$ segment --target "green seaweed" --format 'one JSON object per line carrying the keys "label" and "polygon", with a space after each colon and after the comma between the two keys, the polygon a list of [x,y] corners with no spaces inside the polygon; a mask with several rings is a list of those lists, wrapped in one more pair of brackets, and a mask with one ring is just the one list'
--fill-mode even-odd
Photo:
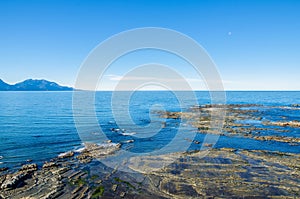
{"label": "green seaweed", "polygon": [[105,190],[104,186],[100,185],[102,186],[97,187],[93,193],[91,197],[92,199],[96,199],[102,196],[103,196]]}
{"label": "green seaweed", "polygon": [[90,179],[93,180],[97,179],[99,176],[97,175],[92,175]]}
{"label": "green seaweed", "polygon": [[114,178],[116,182],[123,183],[127,185],[129,187],[135,189],[135,186],[134,186],[130,183],[121,179],[116,177],[117,178]]}
{"label": "green seaweed", "polygon": [[90,170],[85,170],[87,169],[83,170],[83,172],[89,175],[90,175]]}
{"label": "green seaweed", "polygon": [[198,130],[209,130],[209,127],[198,127]]}
{"label": "green seaweed", "polygon": [[79,186],[87,184],[87,181],[86,183],[85,179],[80,178],[76,180],[71,180],[69,183],[73,185]]}

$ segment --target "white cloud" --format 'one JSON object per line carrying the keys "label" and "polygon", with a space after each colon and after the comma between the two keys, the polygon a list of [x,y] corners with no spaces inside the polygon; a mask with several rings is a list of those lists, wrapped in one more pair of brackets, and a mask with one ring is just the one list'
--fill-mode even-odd
{"label": "white cloud", "polygon": [[[180,87],[178,87],[179,89],[183,82],[187,82],[193,90],[207,90],[206,84],[205,80],[204,80],[200,78],[181,78],[183,79],[175,78],[160,78],[145,76],[124,76],[113,74],[103,76],[105,77],[102,81],[102,89],[105,88],[104,90],[114,90],[114,89],[118,82],[122,81],[126,88],[126,84],[129,84],[130,82],[139,81],[160,82],[158,81],[165,82],[174,83]],[[225,90],[227,90],[227,89],[231,90],[238,85],[240,85],[240,83],[235,81],[229,80],[222,80]],[[154,85],[154,87],[150,89],[147,88],[146,90],[156,90]]]}
{"label": "white cloud", "polygon": [[111,75],[107,75],[103,76],[105,77],[112,81],[120,81],[122,78],[122,76],[110,74]]}
{"label": "white cloud", "polygon": [[183,79],[175,78],[160,78],[145,76],[123,76],[111,74],[109,75],[105,75],[105,77],[112,81],[121,81],[119,80],[126,81],[144,80],[150,80],[148,81],[155,80],[162,80],[172,82],[181,82],[185,81],[190,82],[205,82],[201,79],[193,78],[181,78]]}

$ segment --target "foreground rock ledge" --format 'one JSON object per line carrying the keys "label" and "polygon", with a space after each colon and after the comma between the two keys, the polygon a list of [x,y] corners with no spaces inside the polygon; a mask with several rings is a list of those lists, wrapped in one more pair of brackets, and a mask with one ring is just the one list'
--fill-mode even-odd
{"label": "foreground rock ledge", "polygon": [[[94,157],[104,157],[105,150],[109,156],[116,155],[119,145],[113,145],[105,147],[99,147],[91,144],[91,151],[86,149],[79,154],[71,157],[58,158],[44,164],[43,168],[37,170],[34,164],[25,166],[16,173],[1,175],[0,180],[0,198],[97,198],[101,197],[108,198],[200,198],[214,196],[219,198],[238,197],[266,197],[275,198],[281,196],[295,198],[300,197],[300,155],[278,152],[238,150],[229,148],[213,149],[204,157],[201,156],[207,151],[196,151],[187,153],[176,153],[151,157],[147,156],[130,158],[127,163],[131,169],[139,172],[135,173],[127,173],[107,167],[97,161]],[[90,161],[83,161],[85,157]],[[162,164],[166,167],[161,168]]]}

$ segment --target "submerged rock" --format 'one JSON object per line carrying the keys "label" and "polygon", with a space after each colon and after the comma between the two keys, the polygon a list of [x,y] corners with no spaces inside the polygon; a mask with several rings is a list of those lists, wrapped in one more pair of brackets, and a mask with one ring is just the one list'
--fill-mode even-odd
{"label": "submerged rock", "polygon": [[285,122],[270,122],[266,124],[269,125],[275,125],[285,127],[287,126],[292,127],[300,127],[300,122],[298,121],[287,121]]}
{"label": "submerged rock", "polygon": [[[198,133],[205,134],[213,134],[230,137],[235,136],[239,137],[243,137],[246,139],[253,139],[263,141],[269,141],[284,142],[289,143],[290,146],[298,146],[298,143],[300,143],[300,139],[296,137],[288,136],[279,136],[278,133],[284,133],[291,132],[293,128],[300,128],[300,121],[287,121],[271,122],[263,119],[266,115],[264,109],[279,108],[277,107],[270,107],[261,105],[253,104],[238,104],[220,105],[206,105],[196,106],[192,107],[189,111],[185,112],[178,112],[160,111],[159,114],[164,118],[175,119],[180,118],[188,121],[187,123],[198,129]],[[219,109],[225,109],[227,114],[224,117],[224,121],[221,120],[213,116],[212,112]],[[223,122],[223,127],[222,131],[217,131],[211,126],[213,121]],[[290,128],[279,128],[273,126],[286,127]],[[276,135],[273,133],[276,132]]]}
{"label": "submerged rock", "polygon": [[286,142],[287,143],[300,143],[300,138],[289,137],[277,136],[254,136],[253,138],[257,140],[268,141]]}

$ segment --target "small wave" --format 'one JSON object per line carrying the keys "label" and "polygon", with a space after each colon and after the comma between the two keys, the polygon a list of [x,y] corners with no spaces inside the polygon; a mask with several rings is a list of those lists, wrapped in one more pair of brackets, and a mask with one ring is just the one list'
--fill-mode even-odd
{"label": "small wave", "polygon": [[259,120],[250,119],[246,119],[244,120],[236,120],[236,123],[241,124],[260,124],[263,122]]}
{"label": "small wave", "polygon": [[116,128],[111,128],[111,131],[116,132],[120,131],[120,129]]}
{"label": "small wave", "polygon": [[133,140],[126,140],[122,141],[122,143],[133,143],[135,141]]}
{"label": "small wave", "polygon": [[0,160],[3,159],[3,156],[0,156]]}
{"label": "small wave", "polygon": [[59,157],[63,157],[71,153],[73,151],[68,151],[66,152],[61,153],[57,156]]}
{"label": "small wave", "polygon": [[137,132],[132,132],[130,133],[121,133],[122,135],[127,136],[135,135],[136,133]]}
{"label": "small wave", "polygon": [[3,164],[3,162],[0,162],[0,164]]}
{"label": "small wave", "polygon": [[75,150],[74,151],[74,152],[79,153],[81,153],[85,148],[86,147],[82,147],[80,148],[79,148]]}

